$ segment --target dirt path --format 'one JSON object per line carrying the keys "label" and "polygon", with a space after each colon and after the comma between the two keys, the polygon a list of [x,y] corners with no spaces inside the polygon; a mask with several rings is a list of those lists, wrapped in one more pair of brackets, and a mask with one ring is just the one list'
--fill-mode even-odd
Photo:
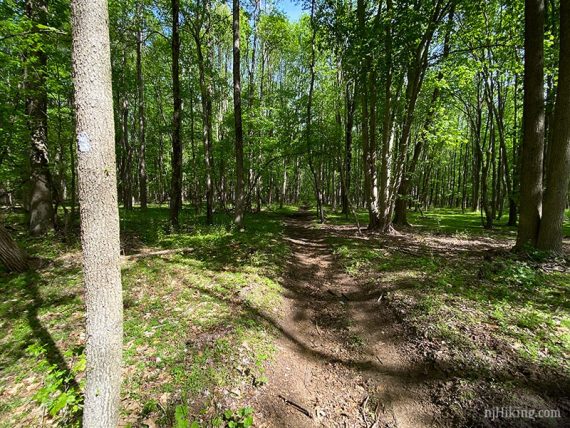
{"label": "dirt path", "polygon": [[381,299],[382,291],[369,285],[360,284],[342,270],[326,242],[326,236],[334,236],[335,232],[331,227],[313,228],[308,213],[300,212],[286,220],[286,237],[293,250],[283,282],[285,292],[280,314],[274,321],[281,333],[277,343],[278,354],[267,374],[269,381],[253,402],[258,426],[277,427],[309,427],[316,426],[339,427],[420,427],[433,425],[436,410],[431,403],[422,379],[427,371],[410,361],[405,350],[405,333],[392,312],[386,308]]}

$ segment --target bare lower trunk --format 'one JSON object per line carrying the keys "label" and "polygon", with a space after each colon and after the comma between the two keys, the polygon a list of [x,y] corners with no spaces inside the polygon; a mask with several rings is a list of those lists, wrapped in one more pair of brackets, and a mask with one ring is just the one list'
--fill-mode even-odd
{"label": "bare lower trunk", "polygon": [[[382,143],[381,162],[379,178],[379,204],[380,226],[381,230],[385,232],[389,228],[391,223],[390,210],[390,160],[391,146],[393,134],[392,111],[392,80],[393,76],[392,69],[392,29],[389,23],[386,26],[385,50],[386,54],[386,80],[384,94],[385,98],[384,102],[383,125]],[[386,5],[386,13],[391,15],[392,4],[392,0],[387,0]]]}
{"label": "bare lower trunk", "polygon": [[25,254],[11,237],[6,229],[0,224],[0,262],[8,271],[15,272],[22,272],[28,270],[28,265],[27,258]]}
{"label": "bare lower trunk", "polygon": [[542,186],[543,164],[544,130],[544,49],[543,45],[544,33],[544,0],[525,0],[525,61],[522,156],[520,190],[520,215],[516,247],[520,247],[526,244],[536,245],[542,209]]}
{"label": "bare lower trunk", "polygon": [[321,174],[321,165],[315,165],[314,159],[312,135],[311,133],[312,117],[312,104],[314,91],[315,73],[315,50],[316,30],[314,22],[315,8],[315,0],[311,0],[311,25],[312,29],[311,48],[310,77],[308,99],[307,105],[306,132],[307,145],[309,148],[309,165],[313,177],[313,181],[317,206],[317,214],[320,223],[324,223],[323,198]]}
{"label": "bare lower trunk", "polygon": [[283,208],[283,206],[285,202],[287,186],[287,178],[288,180],[287,173],[287,165],[286,160],[284,160],[283,165],[283,174],[282,181],[280,198],[279,203],[280,208]]}
{"label": "bare lower trunk", "polygon": [[211,86],[209,82],[209,78],[206,74],[206,70],[205,59],[202,54],[202,46],[197,39],[198,56],[200,79],[202,105],[203,125],[204,160],[206,175],[206,224],[213,224],[213,206],[214,190],[212,173],[213,169],[212,136],[212,113]]}
{"label": "bare lower trunk", "polygon": [[344,177],[342,181],[342,193],[341,197],[342,209],[343,214],[348,215],[350,210],[350,202],[349,201],[351,189],[351,177],[352,155],[352,129],[354,125],[354,117],[355,103],[354,94],[351,88],[351,84],[347,82],[345,98],[346,114],[345,144],[344,159],[344,169],[343,173]]}
{"label": "bare lower trunk", "polygon": [[243,221],[245,205],[244,196],[244,173],[243,136],[242,115],[241,92],[240,55],[240,4],[239,0],[233,0],[233,73],[234,115],[235,137],[236,178],[234,223],[239,227],[243,227]]}
{"label": "bare lower trunk", "polygon": [[549,157],[548,172],[544,197],[543,215],[538,236],[537,247],[544,250],[562,252],[562,246],[564,211],[567,200],[568,188],[570,177],[570,123],[568,119],[570,115],[570,2],[561,0],[560,13],[560,42],[558,87],[553,123],[551,152]]}
{"label": "bare lower trunk", "polygon": [[[29,220],[29,229],[32,235],[42,235],[54,225],[54,215],[52,202],[52,182],[49,168],[47,138],[47,102],[46,79],[45,75],[47,62],[47,57],[41,45],[34,43],[29,52],[27,59],[31,65],[26,66],[25,85],[27,94],[26,107],[31,143],[30,159]],[[26,0],[26,15],[34,23],[34,31],[38,30],[40,25],[47,26],[47,0]]]}
{"label": "bare lower trunk", "polygon": [[144,88],[144,82],[142,68],[142,51],[144,43],[143,37],[144,13],[142,0],[138,0],[137,8],[138,10],[139,27],[137,33],[137,50],[136,54],[137,76],[138,104],[138,126],[139,148],[139,162],[138,166],[139,182],[139,187],[140,205],[142,209],[146,209],[148,201],[147,181],[146,164],[145,160],[146,152],[146,134],[145,111]]}
{"label": "bare lower trunk", "polygon": [[179,215],[182,205],[182,154],[181,131],[181,119],[182,101],[180,93],[180,76],[179,65],[180,47],[179,24],[179,0],[172,0],[172,61],[173,105],[172,148],[172,175],[170,193],[170,222],[175,229],[179,226]]}
{"label": "bare lower trunk", "polygon": [[123,312],[120,265],[119,222],[117,197],[113,106],[107,0],[72,0],[73,65],[75,93],[76,129],[78,148],[78,176],[85,293],[86,317],[86,351],[87,363],[83,427],[88,428],[107,428],[117,426],[119,417],[123,322]]}

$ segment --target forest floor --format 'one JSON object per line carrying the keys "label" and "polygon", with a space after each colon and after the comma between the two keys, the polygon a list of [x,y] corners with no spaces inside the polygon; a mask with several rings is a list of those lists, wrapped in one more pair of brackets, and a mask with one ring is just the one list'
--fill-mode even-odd
{"label": "forest floor", "polygon": [[432,425],[437,410],[429,398],[429,392],[421,382],[421,378],[428,370],[410,359],[405,348],[405,332],[393,313],[383,302],[381,289],[372,289],[365,283],[349,275],[335,256],[327,240],[338,235],[334,227],[317,228],[312,225],[309,213],[301,212],[286,219],[285,238],[291,247],[291,254],[283,280],[284,297],[279,316],[272,320],[279,332],[277,341],[278,353],[267,373],[269,382],[252,403],[258,411],[258,426],[283,427],[322,426],[357,427],[383,426],[416,427]]}
{"label": "forest floor", "polygon": [[[251,403],[258,411],[258,426],[282,427],[324,426],[353,427],[491,426],[561,426],[568,422],[569,412],[568,320],[569,286],[566,261],[546,260],[531,262],[512,257],[508,250],[512,245],[508,231],[497,231],[496,236],[472,236],[464,231],[451,233],[453,213],[447,213],[442,235],[434,235],[433,229],[424,234],[409,230],[395,236],[378,236],[360,233],[340,217],[330,217],[328,224],[320,225],[310,221],[309,213],[301,212],[287,218],[285,232],[292,253],[283,279],[284,299],[278,318],[270,320],[278,329],[278,353],[267,374],[268,384]],[[557,409],[562,418],[513,419],[485,417],[485,411],[500,407],[516,409]]]}
{"label": "forest floor", "polygon": [[[125,363],[121,426],[128,427],[211,426],[251,426],[278,427],[564,426],[570,420],[570,273],[567,240],[565,257],[553,259],[539,253],[515,255],[509,251],[516,231],[503,226],[484,232],[478,215],[451,210],[435,210],[423,215],[410,213],[415,226],[390,237],[358,231],[353,220],[330,212],[324,225],[317,224],[313,214],[293,207],[250,215],[245,232],[231,227],[231,217],[218,214],[214,226],[203,226],[203,219],[184,211],[180,232],[168,231],[168,209],[155,207],[144,211],[121,212],[125,322]],[[1,273],[0,329],[0,426],[78,426],[84,370],[83,305],[79,241],[55,235],[43,240],[26,236],[21,213],[10,213],[5,222],[33,258],[37,270],[20,275]],[[501,408],[559,411],[562,418],[487,418],[484,411]]]}

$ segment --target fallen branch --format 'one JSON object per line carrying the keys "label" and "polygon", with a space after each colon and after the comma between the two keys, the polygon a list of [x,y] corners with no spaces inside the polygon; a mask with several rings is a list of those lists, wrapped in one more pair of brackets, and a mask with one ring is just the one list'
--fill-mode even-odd
{"label": "fallen branch", "polygon": [[173,254],[181,252],[185,254],[193,251],[193,248],[185,247],[186,248],[181,248],[157,251],[136,253],[131,255],[124,255],[122,258],[125,260],[130,260],[151,257],[164,255]]}
{"label": "fallen branch", "polygon": [[322,334],[321,330],[319,328],[317,321],[315,321],[315,325],[317,333],[320,335]]}
{"label": "fallen branch", "polygon": [[366,406],[368,402],[369,398],[369,395],[366,395],[366,396],[363,401],[362,401],[359,409],[364,421],[366,427],[368,428],[369,426],[368,419],[366,413]]}
{"label": "fallen branch", "polygon": [[312,419],[313,417],[311,413],[305,408],[293,401],[287,398],[280,394],[277,396],[282,399],[287,404],[295,408],[299,411],[304,414],[308,417]]}

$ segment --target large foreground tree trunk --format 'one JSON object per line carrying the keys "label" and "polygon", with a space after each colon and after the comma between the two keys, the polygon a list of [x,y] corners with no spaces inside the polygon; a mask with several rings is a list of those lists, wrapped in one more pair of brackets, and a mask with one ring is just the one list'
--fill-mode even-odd
{"label": "large foreground tree trunk", "polygon": [[570,1],[562,0],[560,8],[560,41],[558,86],[554,117],[552,143],[550,150],[546,187],[543,204],[543,216],[541,221],[537,244],[538,248],[549,251],[562,252],[562,246],[564,211],[567,200],[567,196],[570,177]]}
{"label": "large foreground tree trunk", "polygon": [[179,214],[182,204],[182,154],[181,131],[181,117],[182,101],[180,91],[180,76],[179,67],[180,46],[179,23],[179,0],[172,0],[172,56],[173,110],[172,143],[172,174],[170,194],[170,217],[171,223],[174,228],[178,228],[179,224]]}
{"label": "large foreground tree trunk", "polygon": [[525,45],[523,127],[522,157],[520,187],[520,215],[516,247],[520,247],[526,244],[536,245],[542,208],[542,186],[545,108],[544,107],[544,10],[544,0],[525,0]]}
{"label": "large foreground tree trunk", "polygon": [[[47,132],[47,105],[46,74],[47,56],[40,42],[41,38],[38,36],[37,40],[30,49],[26,59],[25,85],[27,94],[26,107],[31,144],[30,158],[29,211],[29,229],[32,235],[38,236],[43,234],[53,226],[54,217],[52,201],[52,185],[48,159]],[[26,15],[33,23],[33,31],[39,31],[41,26],[47,26],[47,0],[26,0]]]}
{"label": "large foreground tree trunk", "polygon": [[[243,154],[243,136],[242,117],[241,94],[240,54],[240,4],[239,0],[233,0],[233,85],[234,107],[235,141],[236,175],[235,202],[235,213],[234,222],[239,227],[243,227],[244,207],[244,177]],[[283,203],[283,197],[280,202]]]}
{"label": "large foreground tree trunk", "polygon": [[76,129],[78,148],[78,171],[86,314],[86,351],[87,363],[83,427],[88,428],[108,428],[117,426],[119,416],[123,323],[123,312],[120,265],[119,222],[117,194],[111,68],[107,0],[72,0],[72,49],[75,93]]}
{"label": "large foreground tree trunk", "polygon": [[22,251],[11,237],[6,229],[0,224],[0,262],[9,272],[22,272],[28,270],[28,264],[26,254]]}

